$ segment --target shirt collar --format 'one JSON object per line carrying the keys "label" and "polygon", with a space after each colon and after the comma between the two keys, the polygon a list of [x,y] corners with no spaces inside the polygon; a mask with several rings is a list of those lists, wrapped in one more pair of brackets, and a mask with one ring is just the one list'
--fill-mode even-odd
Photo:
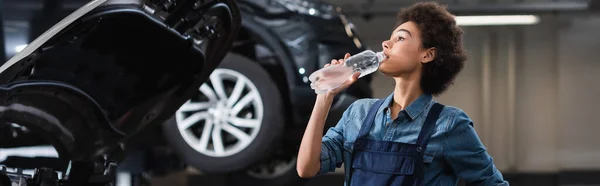
{"label": "shirt collar", "polygon": [[[432,95],[423,93],[416,100],[411,103],[404,109],[407,114],[410,118],[412,121],[416,118],[425,110],[432,100]],[[384,111],[384,112],[388,109],[391,104],[393,100],[393,93],[391,94],[385,98],[384,102],[382,105],[379,109],[380,111]]]}

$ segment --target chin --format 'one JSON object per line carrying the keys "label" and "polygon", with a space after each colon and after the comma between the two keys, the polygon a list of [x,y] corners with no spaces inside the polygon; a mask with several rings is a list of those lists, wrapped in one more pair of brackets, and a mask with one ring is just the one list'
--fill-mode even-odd
{"label": "chin", "polygon": [[393,77],[399,77],[405,74],[409,73],[413,70],[409,70],[405,68],[401,68],[404,66],[389,66],[382,64],[381,64],[378,70],[381,73],[386,76]]}
{"label": "chin", "polygon": [[417,70],[417,66],[413,65],[410,63],[405,62],[395,61],[386,60],[379,65],[379,67],[378,71],[387,76],[393,77],[397,77],[402,76],[405,74],[409,74]]}
{"label": "chin", "polygon": [[386,76],[393,77],[397,74],[398,74],[398,72],[392,71],[391,71],[388,69],[383,68],[379,68],[378,72],[379,71],[381,73]]}

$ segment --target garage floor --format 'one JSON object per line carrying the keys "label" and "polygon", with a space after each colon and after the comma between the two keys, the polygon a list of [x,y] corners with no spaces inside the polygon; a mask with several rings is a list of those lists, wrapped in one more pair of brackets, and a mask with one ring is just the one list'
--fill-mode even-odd
{"label": "garage floor", "polygon": [[[595,171],[570,171],[557,174],[504,174],[504,176],[511,184],[511,186],[600,186],[600,170]],[[195,169],[189,168],[188,169],[170,174],[162,177],[154,177],[152,181],[152,186],[221,186],[226,185],[224,177],[213,176],[209,177],[201,174]],[[308,181],[307,186],[343,186],[343,172],[341,168],[335,172],[322,176],[313,178]],[[38,155],[45,155],[49,157],[56,156],[54,149],[46,149],[39,146],[34,149],[25,148],[20,150],[16,149],[11,150],[7,149],[1,149],[0,158],[0,162],[4,160],[9,156],[14,155],[28,156],[32,153]]]}
{"label": "garage floor", "polygon": [[[582,172],[575,174],[570,173],[558,175],[505,175],[506,179],[509,181],[511,186],[600,186],[600,171],[594,172]],[[192,174],[192,175],[185,172],[181,172],[160,178],[156,178],[152,181],[154,186],[223,186],[224,180],[217,177],[210,177]],[[312,178],[314,179],[309,180],[306,186],[343,186],[343,174],[334,173],[328,175]],[[563,184],[558,184],[560,179]]]}

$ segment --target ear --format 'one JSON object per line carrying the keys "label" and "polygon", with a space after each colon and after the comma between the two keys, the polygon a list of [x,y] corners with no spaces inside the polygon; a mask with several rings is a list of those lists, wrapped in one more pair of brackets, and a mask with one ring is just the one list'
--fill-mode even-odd
{"label": "ear", "polygon": [[423,53],[421,60],[422,63],[426,63],[430,62],[434,60],[436,56],[437,50],[435,47],[431,47],[433,48],[426,49]]}

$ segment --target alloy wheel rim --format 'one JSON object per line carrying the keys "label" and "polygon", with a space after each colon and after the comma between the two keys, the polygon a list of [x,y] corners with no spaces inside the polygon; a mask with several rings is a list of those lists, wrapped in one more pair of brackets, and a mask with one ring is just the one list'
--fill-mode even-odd
{"label": "alloy wheel rim", "polygon": [[249,146],[256,137],[261,126],[264,112],[263,104],[260,93],[256,87],[247,77],[240,73],[229,69],[224,69],[218,68],[210,75],[209,80],[210,85],[205,82],[199,89],[198,100],[190,99],[177,110],[175,117],[179,131],[186,143],[196,151],[205,155],[213,157],[224,157],[233,155],[238,153]]}

